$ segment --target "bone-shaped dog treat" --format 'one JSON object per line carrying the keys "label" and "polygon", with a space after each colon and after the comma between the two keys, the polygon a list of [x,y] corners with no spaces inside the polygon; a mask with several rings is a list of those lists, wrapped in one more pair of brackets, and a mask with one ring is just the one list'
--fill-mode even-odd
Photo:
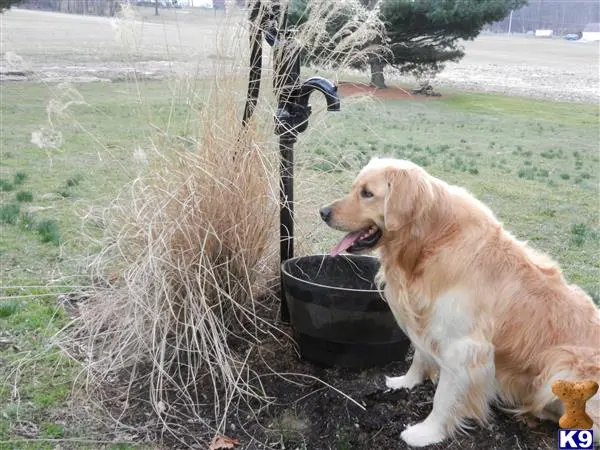
{"label": "bone-shaped dog treat", "polygon": [[585,410],[586,403],[598,390],[599,386],[596,381],[590,380],[577,382],[564,380],[557,380],[552,385],[552,391],[562,402],[564,406],[564,413],[559,420],[559,426],[564,429],[591,429],[594,423]]}

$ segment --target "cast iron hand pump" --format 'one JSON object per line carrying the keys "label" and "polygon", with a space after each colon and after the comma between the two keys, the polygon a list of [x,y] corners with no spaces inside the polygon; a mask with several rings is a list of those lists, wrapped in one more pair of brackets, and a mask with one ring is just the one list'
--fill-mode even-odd
{"label": "cast iron hand pump", "polygon": [[[248,97],[242,123],[245,127],[253,112],[259,95],[262,52],[262,35],[264,30],[268,44],[274,48],[274,75],[273,89],[278,98],[275,119],[275,132],[279,137],[280,159],[280,254],[281,264],[294,256],[293,200],[293,147],[297,139],[298,134],[306,130],[311,112],[309,98],[312,92],[317,90],[325,96],[328,111],[340,111],[340,105],[336,86],[327,79],[320,77],[313,77],[300,82],[300,48],[294,41],[291,33],[287,26],[287,10],[281,7],[278,0],[273,0],[267,3],[259,0],[251,0],[250,19],[251,31],[250,35],[251,61],[248,89]],[[289,322],[289,312],[282,288],[281,293],[281,319],[285,322]]]}

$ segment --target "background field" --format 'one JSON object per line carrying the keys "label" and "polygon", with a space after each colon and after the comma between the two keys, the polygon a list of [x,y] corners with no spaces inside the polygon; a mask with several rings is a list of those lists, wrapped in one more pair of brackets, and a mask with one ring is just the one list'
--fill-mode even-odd
{"label": "background field", "polygon": [[[78,367],[55,351],[43,352],[50,336],[69,321],[68,312],[57,306],[72,287],[84,284],[85,256],[100,250],[96,241],[104,227],[102,211],[128,181],[145,171],[157,141],[186,146],[185,137],[197,132],[213,63],[226,61],[233,57],[216,44],[216,25],[222,18],[209,11],[187,14],[164,10],[156,20],[146,11],[138,12],[144,20],[124,28],[112,20],[15,10],[1,16],[3,65],[23,74],[8,74],[0,87],[1,102],[0,221],[0,277],[0,441],[24,438],[51,439],[102,438],[130,442],[134,434],[95,433],[101,424],[85,422],[70,402],[70,388]],[[384,101],[366,98],[344,98],[341,113],[319,114],[297,144],[297,204],[301,250],[305,252],[326,252],[340,235],[319,224],[317,206],[345,191],[356,171],[373,155],[391,155],[414,160],[445,180],[465,186],[490,206],[509,230],[558,259],[570,281],[578,283],[598,301],[600,297],[598,190],[600,163],[598,148],[598,107],[591,103],[598,102],[598,44],[574,44],[561,41],[485,36],[467,45],[467,58],[440,75],[441,99]],[[117,41],[118,31],[135,27],[136,42],[134,46]],[[43,148],[32,142],[47,141],[58,132],[62,133],[60,145]],[[528,94],[524,97],[462,91],[455,88]],[[536,100],[531,97],[579,100],[579,103]],[[340,79],[360,79],[359,73],[333,74]],[[320,98],[314,98],[316,114],[324,109]],[[228,34],[231,40],[245,36],[242,31]]]}
{"label": "background field", "polygon": [[[27,79],[52,81],[69,79],[79,81],[106,80],[119,80],[135,71],[138,77],[159,78],[167,75],[196,74],[200,76],[213,74],[216,62],[232,58],[232,41],[246,40],[245,14],[238,12],[228,14],[202,10],[162,10],[157,18],[152,8],[140,8],[128,14],[126,21],[112,18],[72,16],[64,14],[13,9],[0,17],[3,30],[2,43],[4,56],[15,70],[32,70]],[[466,57],[459,63],[451,63],[438,78],[441,85],[479,91],[487,91],[543,98],[597,103],[600,98],[598,87],[599,42],[572,42],[559,39],[537,39],[520,35],[482,35],[474,41],[465,43]],[[217,34],[218,27],[230,27],[226,33]],[[268,55],[266,51],[264,67],[268,67]],[[11,58],[13,53],[24,59]]]}

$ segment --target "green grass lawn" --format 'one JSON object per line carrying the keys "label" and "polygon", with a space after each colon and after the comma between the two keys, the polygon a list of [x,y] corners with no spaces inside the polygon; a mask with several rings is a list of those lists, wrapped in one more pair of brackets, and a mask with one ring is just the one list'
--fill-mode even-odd
{"label": "green grass lawn", "polygon": [[[2,286],[0,300],[0,442],[24,437],[30,425],[39,439],[88,437],[89,428],[66,419],[71,383],[79,368],[55,351],[45,351],[51,336],[70,320],[57,303],[58,294],[68,292],[71,286],[86,284],[80,275],[86,256],[100,249],[94,240],[102,235],[102,212],[124,184],[143,170],[134,157],[137,148],[151,156],[153,143],[195,134],[197,111],[203,107],[202,94],[190,98],[188,85],[165,81],[140,84],[120,83],[78,85],[76,91],[50,86],[26,84],[0,85],[2,118],[0,176],[0,248]],[[300,137],[297,147],[298,218],[305,251],[326,252],[339,235],[319,223],[316,207],[345,191],[357,170],[373,155],[388,155],[411,159],[445,180],[467,187],[494,210],[509,230],[559,260],[568,279],[579,284],[598,301],[600,228],[598,221],[598,187],[600,168],[598,149],[598,112],[595,106],[538,101],[492,95],[447,92],[441,100],[343,101],[341,113],[328,113],[312,120],[309,131]],[[31,142],[32,134],[43,129],[62,132],[62,143],[56,148],[40,148]],[[75,100],[65,112],[59,107]],[[323,107],[315,98],[314,110]]]}
{"label": "green grass lawn", "polygon": [[[316,189],[325,200],[347,191],[356,172],[372,155],[393,156],[412,160],[442,179],[465,187],[492,208],[508,230],[537,248],[550,253],[561,264],[568,279],[581,285],[598,301],[600,272],[599,255],[600,244],[598,202],[600,163],[598,148],[598,109],[592,106],[550,102],[494,95],[451,92],[442,100],[412,101],[360,102],[329,116],[319,130],[300,142],[297,160],[300,166],[300,178],[304,172],[327,173],[312,180],[322,186]],[[340,234],[323,229],[314,211],[303,211],[304,215],[313,219],[311,227],[320,231],[311,251],[327,251]]]}
{"label": "green grass lawn", "polygon": [[[13,285],[32,284],[67,278],[75,273],[77,257],[82,255],[88,244],[81,234],[99,236],[100,214],[127,181],[136,176],[141,169],[134,159],[136,148],[150,154],[156,139],[168,139],[172,136],[186,135],[193,124],[192,113],[179,87],[166,83],[130,84],[82,84],[76,91],[41,85],[16,85],[2,86],[2,159],[0,167],[1,232],[0,255],[3,259],[2,276],[3,283]],[[62,133],[62,144],[57,148],[40,148],[31,142],[32,133],[49,129]],[[53,105],[55,111],[74,99],[78,101],[64,111],[52,115],[50,125],[47,110]],[[160,128],[161,133],[152,133]]]}

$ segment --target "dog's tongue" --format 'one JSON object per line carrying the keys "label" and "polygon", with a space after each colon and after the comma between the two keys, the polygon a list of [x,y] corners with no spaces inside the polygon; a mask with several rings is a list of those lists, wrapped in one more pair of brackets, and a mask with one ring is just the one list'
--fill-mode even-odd
{"label": "dog's tongue", "polygon": [[331,251],[330,254],[332,256],[336,256],[346,250],[359,240],[362,233],[362,229],[358,231],[347,234]]}

